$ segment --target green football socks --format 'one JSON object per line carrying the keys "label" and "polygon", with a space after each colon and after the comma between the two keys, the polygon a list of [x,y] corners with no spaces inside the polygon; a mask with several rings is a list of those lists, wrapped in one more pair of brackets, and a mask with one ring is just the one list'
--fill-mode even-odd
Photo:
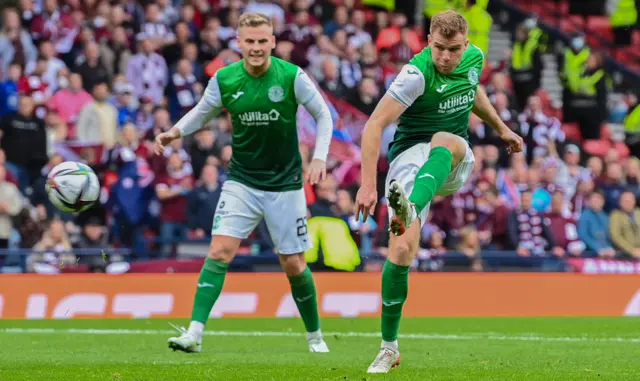
{"label": "green football socks", "polygon": [[316,332],[320,329],[320,322],[317,301],[317,295],[314,280],[310,270],[307,266],[303,272],[298,275],[288,277],[290,283],[292,295],[299,311],[307,332],[311,333]]}
{"label": "green football socks", "polygon": [[408,292],[408,276],[410,267],[397,265],[388,260],[384,264],[382,275],[382,316],[381,323],[382,339],[386,342],[393,342],[397,340],[400,321],[402,314],[403,305],[407,298]]}
{"label": "green football socks", "polygon": [[207,257],[202,268],[198,281],[198,286],[196,291],[191,320],[205,324],[215,303],[220,295],[222,290],[225,278],[229,265],[225,263]]}
{"label": "green football socks", "polygon": [[431,201],[439,189],[444,183],[451,172],[452,164],[452,153],[445,147],[439,146],[431,149],[427,162],[418,171],[413,189],[409,197],[409,201],[415,204],[416,211],[419,215]]}

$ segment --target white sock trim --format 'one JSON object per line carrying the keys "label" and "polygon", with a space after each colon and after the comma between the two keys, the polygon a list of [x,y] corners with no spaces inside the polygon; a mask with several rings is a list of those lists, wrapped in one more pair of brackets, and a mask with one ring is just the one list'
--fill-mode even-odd
{"label": "white sock trim", "polygon": [[314,332],[308,332],[307,335],[307,340],[322,339],[322,333],[320,329]]}
{"label": "white sock trim", "polygon": [[396,352],[398,351],[398,340],[396,340],[392,342],[388,342],[383,340],[381,346],[383,348],[390,349]]}
{"label": "white sock trim", "polygon": [[195,321],[191,321],[187,332],[193,335],[197,338],[199,338],[203,335],[205,325],[203,323]]}

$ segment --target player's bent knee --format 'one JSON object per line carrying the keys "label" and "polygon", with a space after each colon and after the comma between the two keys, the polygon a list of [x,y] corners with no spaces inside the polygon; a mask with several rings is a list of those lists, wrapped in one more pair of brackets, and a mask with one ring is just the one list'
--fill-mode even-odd
{"label": "player's bent knee", "polygon": [[284,255],[280,254],[279,259],[282,267],[287,276],[296,276],[300,274],[304,271],[307,266],[303,253],[297,253],[299,254]]}
{"label": "player's bent knee", "polygon": [[432,148],[437,147],[444,147],[448,149],[452,154],[454,167],[465,157],[467,149],[467,145],[466,141],[458,136],[447,132],[438,132],[432,136],[431,144]]}
{"label": "player's bent knee", "polygon": [[240,239],[230,237],[226,237],[214,236],[211,243],[209,250],[208,257],[214,260],[224,263],[230,263],[233,259],[239,247]]}
{"label": "player's bent knee", "polygon": [[391,262],[397,265],[407,266],[411,264],[417,252],[417,246],[411,243],[410,240],[404,237],[392,237],[392,244],[391,242],[388,258]]}

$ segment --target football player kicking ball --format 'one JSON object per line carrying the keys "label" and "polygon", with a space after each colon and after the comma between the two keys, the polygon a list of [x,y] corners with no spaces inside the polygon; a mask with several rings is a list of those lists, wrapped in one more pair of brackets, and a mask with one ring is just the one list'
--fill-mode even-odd
{"label": "football player kicking ball", "polygon": [[321,334],[315,284],[303,254],[310,246],[307,231],[306,218],[307,212],[296,122],[297,105],[303,105],[316,120],[318,132],[314,155],[305,179],[314,184],[326,177],[326,161],[333,128],[330,112],[322,96],[306,74],[297,66],[271,56],[271,51],[276,47],[271,20],[262,14],[246,13],[239,18],[238,43],[244,59],[219,70],[209,82],[202,99],[171,130],[156,137],[156,153],[161,153],[170,142],[197,131],[224,108],[231,114],[233,129],[232,153],[228,180],[224,183],[214,219],[210,249],[199,277],[189,329],[179,328],[183,335],[168,339],[169,348],[186,352],[200,352],[203,332],[211,311],[222,290],[227,270],[241,243],[264,218],[277,250],[280,262],[289,280],[293,296],[307,331],[307,340],[310,352],[329,352]]}
{"label": "football player kicking ball", "polygon": [[468,43],[467,35],[468,25],[464,17],[455,11],[444,11],[434,16],[431,21],[428,47],[413,57],[396,78],[366,124],[362,140],[362,184],[357,195],[356,216],[373,214],[377,200],[376,187],[376,168],[383,129],[399,118],[398,127],[388,153],[390,165],[385,185],[389,206],[391,238],[388,257],[382,272],[382,345],[377,357],[368,369],[368,373],[386,373],[401,362],[397,338],[403,305],[408,295],[408,275],[411,264],[418,250],[421,227],[426,220],[429,205],[434,195],[450,195],[460,189],[468,180],[472,172],[475,160],[468,142],[468,119],[472,111],[496,130],[500,137],[507,143],[509,152],[521,152],[523,140],[504,124],[492,106],[485,92],[478,85],[484,58],[480,49]]}

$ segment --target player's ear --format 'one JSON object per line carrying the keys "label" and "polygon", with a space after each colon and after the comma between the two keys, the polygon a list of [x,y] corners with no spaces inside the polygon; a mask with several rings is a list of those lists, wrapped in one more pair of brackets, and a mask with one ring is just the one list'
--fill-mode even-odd
{"label": "player's ear", "polygon": [[428,45],[431,45],[432,41],[432,36],[433,35],[429,34],[428,33],[427,40]]}
{"label": "player's ear", "polygon": [[465,48],[467,48],[470,41],[468,40],[470,39],[466,39],[465,44]]}

